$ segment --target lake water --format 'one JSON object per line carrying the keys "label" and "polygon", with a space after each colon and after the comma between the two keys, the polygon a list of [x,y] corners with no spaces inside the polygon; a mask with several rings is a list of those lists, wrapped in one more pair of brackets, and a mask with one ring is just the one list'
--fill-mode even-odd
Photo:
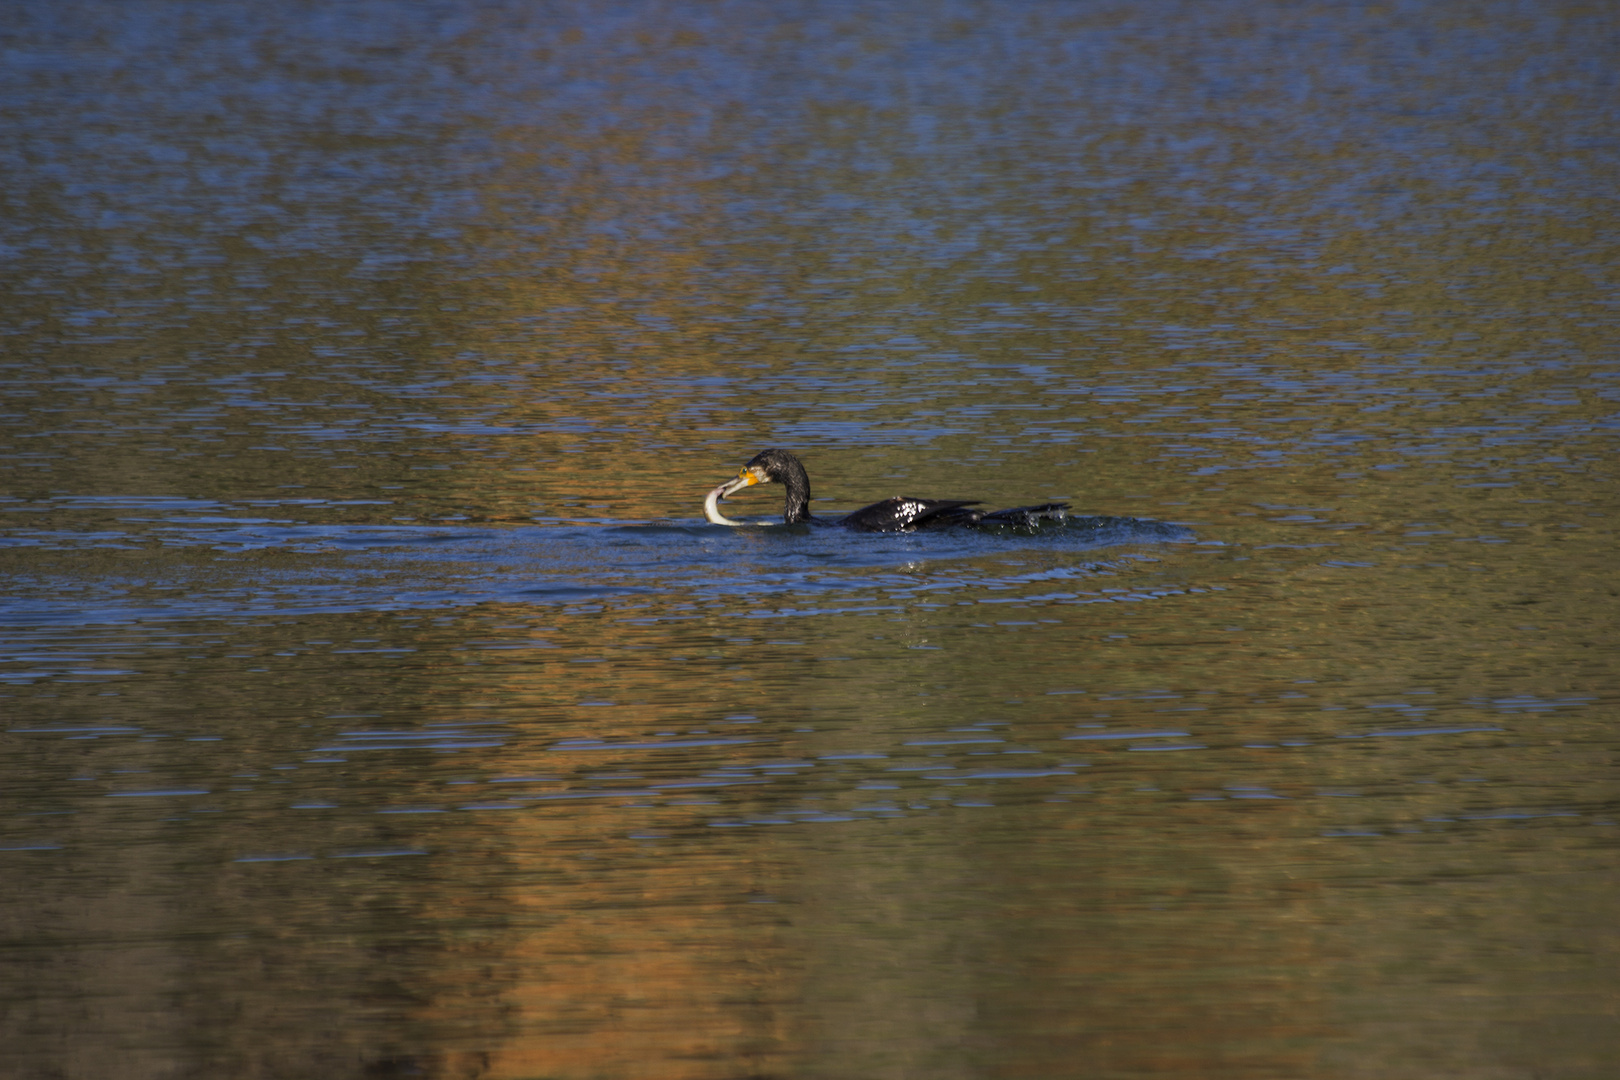
{"label": "lake water", "polygon": [[[1620,433],[1620,12],[1605,4],[1057,2],[234,3],[8,3],[0,62],[0,1073],[25,1080],[358,1077],[676,1080],[1122,1078],[1605,1080],[1620,1066],[1620,753],[1616,448]],[[702,496],[768,445],[802,456],[822,515],[896,494],[1071,505],[1079,519],[1029,535],[956,531],[895,535],[706,525]],[[736,495],[733,514],[781,513],[776,487]]]}

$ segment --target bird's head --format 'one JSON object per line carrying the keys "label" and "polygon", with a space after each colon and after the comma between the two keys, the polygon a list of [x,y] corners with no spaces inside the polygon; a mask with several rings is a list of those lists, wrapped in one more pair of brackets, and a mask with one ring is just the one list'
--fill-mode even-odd
{"label": "bird's head", "polygon": [[748,487],[773,483],[784,483],[793,486],[793,479],[805,479],[804,468],[797,458],[787,451],[773,448],[759,452],[742,467],[736,477],[722,485],[720,489],[720,498],[724,498]]}

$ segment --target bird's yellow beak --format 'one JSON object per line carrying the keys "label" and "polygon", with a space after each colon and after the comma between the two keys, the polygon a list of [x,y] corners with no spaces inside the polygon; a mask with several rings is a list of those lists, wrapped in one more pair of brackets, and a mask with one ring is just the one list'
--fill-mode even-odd
{"label": "bird's yellow beak", "polygon": [[736,478],[723,484],[719,489],[719,498],[724,498],[747,487],[770,482],[763,469],[758,467],[742,469]]}

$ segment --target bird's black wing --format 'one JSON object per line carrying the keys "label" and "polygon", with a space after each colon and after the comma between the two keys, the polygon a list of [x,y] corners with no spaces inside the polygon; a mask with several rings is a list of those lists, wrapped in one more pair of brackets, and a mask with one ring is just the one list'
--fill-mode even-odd
{"label": "bird's black wing", "polygon": [[971,500],[947,500],[893,497],[853,512],[839,521],[838,525],[862,531],[881,532],[907,531],[936,524],[955,523],[970,523],[978,518],[978,512],[961,509],[976,504]]}
{"label": "bird's black wing", "polygon": [[1006,509],[980,515],[972,524],[983,525],[995,525],[1034,528],[1043,520],[1063,521],[1066,517],[1070,504],[1063,502],[1047,503]]}

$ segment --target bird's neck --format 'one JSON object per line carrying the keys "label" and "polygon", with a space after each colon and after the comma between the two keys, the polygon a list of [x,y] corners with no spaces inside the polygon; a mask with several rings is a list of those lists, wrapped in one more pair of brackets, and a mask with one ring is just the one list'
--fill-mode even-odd
{"label": "bird's neck", "polygon": [[799,493],[789,488],[784,505],[784,521],[788,524],[800,523],[808,520],[811,516],[808,510],[808,493]]}
{"label": "bird's neck", "polygon": [[790,468],[779,478],[786,490],[784,506],[784,521],[788,524],[795,524],[810,520],[811,516],[808,509],[811,493],[808,477],[802,466],[795,460]]}

